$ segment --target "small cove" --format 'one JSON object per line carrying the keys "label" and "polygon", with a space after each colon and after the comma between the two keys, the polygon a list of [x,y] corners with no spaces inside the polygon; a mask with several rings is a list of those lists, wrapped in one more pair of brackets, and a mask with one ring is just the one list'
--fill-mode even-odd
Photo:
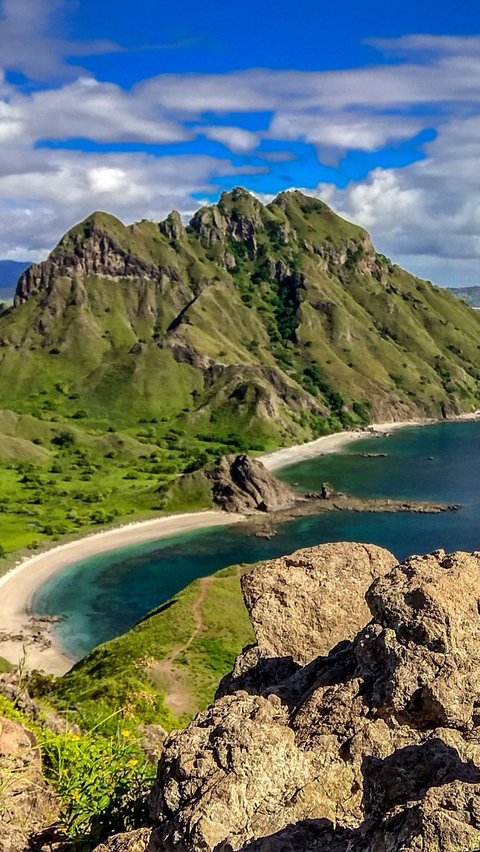
{"label": "small cove", "polygon": [[276,474],[305,491],[318,491],[323,481],[330,481],[336,489],[367,497],[386,497],[462,503],[460,512],[437,515],[337,512],[295,519],[279,525],[277,535],[270,539],[250,535],[240,526],[201,530],[101,554],[70,566],[50,579],[38,590],[33,603],[35,614],[59,614],[65,619],[56,626],[58,639],[67,653],[77,659],[100,643],[125,631],[149,611],[162,604],[195,578],[211,573],[230,564],[254,562],[327,541],[354,540],[379,544],[393,551],[398,558],[438,548],[471,550],[480,549],[480,422],[457,422],[398,430],[390,437],[360,439],[339,453],[310,459],[281,470]]}

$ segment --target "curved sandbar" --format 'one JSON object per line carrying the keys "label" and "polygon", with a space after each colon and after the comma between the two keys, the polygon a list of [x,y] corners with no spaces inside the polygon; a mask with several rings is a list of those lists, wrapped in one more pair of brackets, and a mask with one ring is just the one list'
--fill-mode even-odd
{"label": "curved sandbar", "polygon": [[[0,633],[11,638],[0,642],[0,655],[15,665],[26,655],[26,666],[30,669],[41,669],[49,673],[59,675],[64,673],[73,665],[73,660],[64,654],[56,642],[54,634],[50,629],[46,633],[39,622],[32,624],[31,602],[34,594],[45,581],[56,573],[74,563],[103,552],[198,529],[231,524],[243,520],[243,516],[208,511],[185,513],[129,524],[116,528],[88,535],[80,539],[63,544],[26,559],[0,578]],[[33,641],[32,634],[38,631],[42,634],[40,641]]]}
{"label": "curved sandbar", "polygon": [[312,441],[277,450],[257,457],[269,470],[277,470],[320,455],[338,452],[344,447],[352,442],[373,436],[385,434],[397,429],[412,426],[426,425],[437,421],[429,420],[398,421],[374,424],[355,430],[346,431],[325,435]]}

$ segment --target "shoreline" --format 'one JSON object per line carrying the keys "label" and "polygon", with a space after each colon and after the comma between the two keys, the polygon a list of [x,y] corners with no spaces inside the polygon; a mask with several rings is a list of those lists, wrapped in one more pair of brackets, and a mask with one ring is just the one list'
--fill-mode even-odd
{"label": "shoreline", "polygon": [[28,669],[41,669],[50,674],[62,675],[76,662],[61,649],[52,629],[52,623],[32,614],[31,606],[35,594],[45,581],[72,564],[100,553],[185,532],[238,523],[244,519],[242,515],[230,515],[214,510],[204,510],[135,522],[89,535],[54,547],[19,562],[9,571],[0,577],[0,637],[12,636],[0,642],[0,656],[15,665],[25,657],[25,664]]}
{"label": "shoreline", "polygon": [[326,454],[338,452],[351,443],[371,437],[385,435],[398,429],[415,426],[427,425],[437,421],[399,421],[379,424],[375,424],[355,430],[350,430],[322,436],[315,440],[270,452],[256,458],[270,471],[278,470],[300,462]]}
{"label": "shoreline", "polygon": [[450,423],[480,420],[480,409],[473,412],[456,416],[445,420],[432,419],[396,421],[391,421],[383,423],[375,423],[354,430],[344,431],[322,436],[312,441],[273,451],[256,457],[269,471],[275,471],[318,456],[338,452],[351,443],[370,437],[378,437],[403,428],[425,426],[437,423]]}
{"label": "shoreline", "polygon": [[[90,534],[56,546],[33,556],[24,558],[0,578],[0,656],[15,665],[25,657],[26,668],[37,668],[56,675],[62,675],[76,662],[65,653],[56,639],[52,621],[33,615],[31,607],[35,594],[47,579],[78,561],[108,551],[185,532],[233,524],[245,520],[245,516],[229,514],[216,510],[203,510],[128,523],[121,526]],[[402,428],[430,425],[443,420],[425,419],[372,424],[364,428],[326,435],[312,441],[273,451],[257,457],[271,472],[320,455],[338,452],[351,443],[370,437],[385,435]],[[480,410],[469,414],[461,415],[444,422],[454,422],[480,419]],[[12,636],[3,641],[1,637]]]}

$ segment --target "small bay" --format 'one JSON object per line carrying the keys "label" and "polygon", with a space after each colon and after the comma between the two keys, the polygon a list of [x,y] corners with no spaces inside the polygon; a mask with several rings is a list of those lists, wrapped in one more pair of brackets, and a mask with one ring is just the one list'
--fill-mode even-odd
{"label": "small bay", "polygon": [[340,453],[322,456],[299,463],[277,472],[281,478],[294,484],[302,491],[317,491],[325,480],[331,482],[335,489],[366,497],[385,497],[461,504],[461,511],[442,514],[428,514],[333,512],[291,520],[278,526],[277,535],[270,539],[250,535],[239,525],[198,531],[106,553],[72,565],[48,581],[38,590],[33,603],[35,614],[59,614],[65,619],[56,626],[58,639],[67,653],[77,659],[100,643],[125,631],[148,612],[163,603],[194,579],[235,563],[249,563],[291,552],[296,549],[328,541],[349,540],[376,543],[393,551],[399,559],[438,548],[480,550],[480,422],[457,422],[402,429],[387,437],[360,439]]}

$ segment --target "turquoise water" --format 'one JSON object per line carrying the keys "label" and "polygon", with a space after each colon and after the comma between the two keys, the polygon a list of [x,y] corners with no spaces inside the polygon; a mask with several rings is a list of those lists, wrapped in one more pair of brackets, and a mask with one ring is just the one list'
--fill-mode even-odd
{"label": "turquoise water", "polygon": [[[194,579],[231,564],[269,558],[326,541],[349,540],[377,543],[390,549],[400,558],[438,548],[480,550],[480,423],[451,423],[397,431],[391,438],[362,439],[341,452],[301,463],[281,471],[282,478],[298,485],[301,490],[317,490],[326,479],[336,488],[364,496],[379,496],[430,500],[463,504],[460,512],[437,515],[338,512],[297,519],[280,525],[276,536],[271,539],[249,536],[238,527],[209,529],[109,552],[73,565],[47,582],[37,593],[33,608],[39,614],[58,613],[65,619],[58,626],[58,636],[65,650],[77,659],[96,645],[125,631],[149,611],[167,600]],[[361,452],[389,453],[387,458],[362,458]]]}

